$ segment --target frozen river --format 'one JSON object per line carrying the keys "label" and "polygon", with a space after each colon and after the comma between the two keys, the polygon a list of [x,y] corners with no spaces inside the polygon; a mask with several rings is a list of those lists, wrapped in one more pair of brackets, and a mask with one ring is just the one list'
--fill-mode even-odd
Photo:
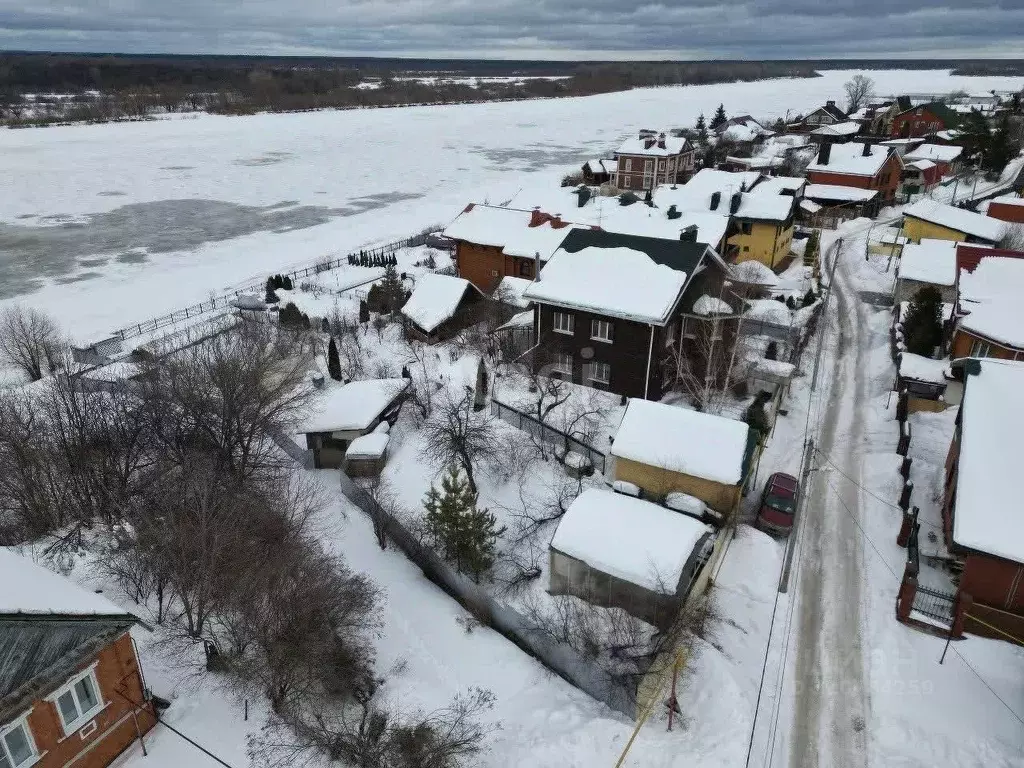
{"label": "frozen river", "polygon": [[[197,116],[140,123],[0,131],[0,300],[29,302],[52,313],[75,337],[84,338],[173,309],[272,271],[411,233],[426,225],[449,221],[470,201],[502,202],[524,185],[551,182],[589,157],[605,155],[636,129],[690,126],[701,111],[709,117],[721,101],[728,113],[770,117],[805,111],[831,98],[842,101],[842,85],[852,73],[836,71],[816,79],[648,89],[585,98],[455,106],[232,117]],[[878,93],[970,91],[1021,88],[1024,78],[953,78],[946,72],[872,71]]]}

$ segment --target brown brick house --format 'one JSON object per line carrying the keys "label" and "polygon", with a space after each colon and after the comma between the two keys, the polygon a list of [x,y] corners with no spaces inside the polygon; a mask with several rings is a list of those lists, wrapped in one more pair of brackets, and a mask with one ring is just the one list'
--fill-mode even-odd
{"label": "brown brick house", "polygon": [[134,741],[141,738],[156,722],[141,668],[129,630],[138,620],[101,596],[82,589],[58,575],[9,550],[0,548],[0,584],[22,586],[0,593],[0,765],[4,768],[63,768],[67,766],[103,768]]}
{"label": "brown brick house", "polygon": [[848,121],[845,111],[837,106],[835,100],[828,100],[825,105],[810,112],[799,122],[788,127],[793,131],[807,133],[820,127],[834,125]]}
{"label": "brown brick house", "polygon": [[889,202],[894,199],[901,180],[903,165],[901,158],[894,148],[871,143],[852,142],[843,144],[822,143],[817,159],[807,167],[808,183],[814,185],[841,186],[877,191],[882,202]]}
{"label": "brown brick house", "polygon": [[672,184],[685,181],[695,170],[695,150],[687,139],[647,130],[641,130],[636,138],[627,139],[615,152],[616,165],[614,184],[622,190],[644,191],[652,190],[660,184]]}
{"label": "brown brick house", "polygon": [[1004,195],[993,199],[989,203],[987,211],[987,216],[1007,222],[1018,224],[1024,224],[1024,199],[1016,195]]}
{"label": "brown brick house", "polygon": [[573,226],[558,214],[552,215],[536,209],[528,210],[470,203],[442,233],[454,242],[456,264],[459,276],[469,281],[481,291],[488,293],[493,291],[504,277],[533,278],[538,257],[542,263],[556,250]]}
{"label": "brown brick house", "polygon": [[[1018,483],[1019,457],[1024,449],[1024,410],[1019,393],[1024,390],[1024,362],[970,359],[964,362],[964,395],[957,418],[956,431],[947,456],[944,492],[943,527],[947,547],[962,563],[959,592],[971,597],[973,604],[968,613],[1018,636],[1024,631],[1024,527],[1020,523],[1020,501]],[[989,633],[986,628],[968,618],[965,625],[970,632]]]}
{"label": "brown brick house", "polygon": [[943,131],[955,128],[961,123],[960,116],[943,104],[936,102],[932,102],[907,109],[893,116],[890,125],[889,132],[891,136],[901,138],[910,138],[927,136]]}
{"label": "brown brick house", "polygon": [[578,229],[571,232],[523,296],[535,303],[535,366],[547,374],[632,397],[660,400],[665,386],[663,366],[672,345],[683,345],[682,321],[705,292],[717,296],[728,268],[713,249],[703,243],[623,235],[597,230]]}
{"label": "brown brick house", "polygon": [[1013,360],[1024,359],[1024,311],[1021,298],[1024,294],[1024,253],[960,245],[956,248],[958,268],[956,326],[953,334],[951,356],[955,359],[968,357]]}

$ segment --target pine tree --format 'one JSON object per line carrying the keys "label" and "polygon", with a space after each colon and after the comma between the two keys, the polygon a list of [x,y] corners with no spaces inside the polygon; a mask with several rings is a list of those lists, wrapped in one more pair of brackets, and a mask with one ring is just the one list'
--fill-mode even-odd
{"label": "pine tree", "polygon": [[942,296],[936,287],[925,286],[916,293],[909,304],[903,323],[904,342],[908,352],[928,357],[932,356],[935,350],[942,342]]}
{"label": "pine tree", "polygon": [[456,467],[451,467],[442,479],[440,491],[433,484],[424,499],[425,516],[424,520],[427,532],[446,560],[454,564],[459,572],[470,574],[476,581],[492,567],[497,551],[497,538],[506,530],[498,526],[495,516],[486,509],[478,509],[476,496],[472,491],[468,482]]}
{"label": "pine tree", "polygon": [[370,311],[367,302],[361,299],[359,307],[359,322],[363,324],[369,322],[370,318]]}
{"label": "pine tree", "polygon": [[329,376],[336,381],[342,381],[342,373],[338,348],[334,338],[332,336],[328,344],[327,364]]}
{"label": "pine tree", "polygon": [[265,290],[265,303],[270,304],[275,304],[279,302],[279,299],[275,291],[275,286],[273,278],[268,278]]}
{"label": "pine tree", "polygon": [[290,277],[286,275],[282,279],[282,287],[284,290],[293,291],[293,285],[292,281]]}
{"label": "pine tree", "polygon": [[280,290],[284,288],[284,284],[282,276],[278,274],[273,277],[274,285],[275,290]]}
{"label": "pine tree", "polygon": [[706,145],[708,140],[708,131],[704,115],[702,112],[698,118],[695,126],[697,135],[697,139],[698,145]]}
{"label": "pine tree", "polygon": [[477,378],[474,396],[474,410],[479,411],[483,410],[486,406],[486,402],[488,391],[488,377],[485,364],[482,358],[478,361]]}
{"label": "pine tree", "polygon": [[724,104],[720,103],[710,123],[710,127],[713,129],[717,129],[722,125],[727,122],[728,119],[724,108]]}
{"label": "pine tree", "polygon": [[381,300],[384,312],[397,312],[404,303],[405,294],[403,285],[394,266],[389,264],[385,270],[384,276],[380,284],[381,292],[382,296]]}

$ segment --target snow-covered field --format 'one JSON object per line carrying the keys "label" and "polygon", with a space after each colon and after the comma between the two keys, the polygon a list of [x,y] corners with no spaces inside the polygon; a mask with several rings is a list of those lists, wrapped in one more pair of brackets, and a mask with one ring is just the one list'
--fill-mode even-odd
{"label": "snow-covered field", "polygon": [[[469,200],[501,202],[512,197],[525,182],[551,181],[587,158],[607,153],[640,127],[690,126],[701,111],[709,116],[721,101],[729,113],[749,113],[759,117],[794,115],[830,98],[840,100],[850,72],[832,71],[820,78],[648,89],[581,98],[453,106],[228,117],[195,116],[142,123],[0,131],[0,300],[18,297],[50,312],[76,337],[86,338],[207,298],[209,294],[288,267],[412,233],[425,225],[449,221]],[[1021,88],[1024,78],[953,78],[945,71],[872,71],[879,93]]]}

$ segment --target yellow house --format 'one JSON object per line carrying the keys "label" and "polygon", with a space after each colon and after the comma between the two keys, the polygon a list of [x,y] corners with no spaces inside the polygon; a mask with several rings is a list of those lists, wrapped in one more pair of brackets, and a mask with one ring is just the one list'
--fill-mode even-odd
{"label": "yellow house", "polygon": [[[735,227],[738,232],[727,239],[727,244],[732,247],[727,252],[735,254],[734,259],[736,263],[751,260],[755,260],[773,269],[781,265],[789,254],[793,236],[793,220],[791,214],[793,198],[778,195],[778,200],[790,206],[790,212],[785,219],[774,221],[743,218],[737,217]],[[753,196],[744,194],[744,198]]]}
{"label": "yellow house", "polygon": [[612,480],[635,484],[649,498],[661,499],[670,493],[679,492],[694,496],[719,513],[729,516],[737,505],[749,460],[748,443],[751,431],[746,423],[722,417],[640,399],[631,399],[615,436],[610,453],[613,465],[610,474]]}
{"label": "yellow house", "polygon": [[970,243],[997,244],[1006,233],[1006,224],[998,220],[966,210],[927,199],[922,199],[904,209],[903,235],[912,243],[920,243],[923,238],[927,238]]}

